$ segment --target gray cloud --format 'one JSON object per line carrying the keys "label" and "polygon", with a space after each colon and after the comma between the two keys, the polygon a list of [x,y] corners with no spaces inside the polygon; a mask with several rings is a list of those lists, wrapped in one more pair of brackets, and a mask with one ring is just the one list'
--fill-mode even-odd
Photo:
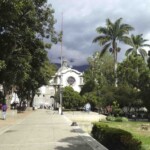
{"label": "gray cloud", "polygon": [[[123,18],[123,23],[127,23],[133,26],[136,30],[131,33],[138,34],[143,34],[143,38],[150,39],[150,33],[149,29],[150,21],[149,17],[150,15],[150,10],[149,8],[150,4],[149,0],[140,1],[140,0],[112,0],[83,0],[79,1],[75,0],[48,0],[48,4],[50,2],[55,10],[55,17],[57,21],[56,26],[55,25],[57,31],[61,31],[61,19],[62,21],[61,15],[63,11],[63,29],[64,33],[63,38],[63,55],[66,59],[70,60],[71,65],[78,65],[87,64],[87,57],[91,56],[95,51],[102,49],[96,43],[92,43],[92,40],[97,36],[96,29],[99,26],[105,26],[105,22],[108,17],[113,21],[119,18]],[[60,45],[54,45],[50,51],[49,54],[50,59],[54,62],[60,62]],[[121,44],[122,52],[120,52],[118,60],[120,61],[124,58],[124,54],[127,47]]]}

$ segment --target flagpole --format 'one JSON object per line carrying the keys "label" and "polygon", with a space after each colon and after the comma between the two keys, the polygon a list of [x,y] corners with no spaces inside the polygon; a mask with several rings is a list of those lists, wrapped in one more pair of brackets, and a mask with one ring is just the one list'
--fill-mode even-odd
{"label": "flagpole", "polygon": [[63,13],[62,11],[62,16],[61,29],[61,34],[62,32],[61,39],[61,68],[62,66],[62,56],[63,44]]}
{"label": "flagpole", "polygon": [[[59,88],[60,92],[59,90],[60,94],[60,111],[59,111],[62,116],[63,114],[62,101],[62,75],[60,71],[60,90]],[[61,33],[62,31],[61,35],[62,33],[61,38],[61,68],[62,66],[62,57],[63,43],[63,11],[62,13],[62,17],[61,28]]]}

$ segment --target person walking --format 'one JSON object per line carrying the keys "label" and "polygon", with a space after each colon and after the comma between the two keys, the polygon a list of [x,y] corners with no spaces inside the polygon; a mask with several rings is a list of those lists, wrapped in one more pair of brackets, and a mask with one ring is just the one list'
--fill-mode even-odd
{"label": "person walking", "polygon": [[85,106],[86,113],[87,111],[89,113],[91,111],[91,107],[90,103],[87,103]]}
{"label": "person walking", "polygon": [[5,97],[3,97],[2,108],[1,107],[2,111],[2,114],[3,120],[6,120],[6,116],[7,106],[6,102]]}

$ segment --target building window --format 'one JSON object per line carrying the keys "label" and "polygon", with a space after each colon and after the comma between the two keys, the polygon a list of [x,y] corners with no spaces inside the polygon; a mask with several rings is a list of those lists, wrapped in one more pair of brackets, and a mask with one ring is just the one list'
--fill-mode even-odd
{"label": "building window", "polygon": [[68,77],[67,81],[69,85],[73,85],[75,82],[75,78],[71,76],[69,77]]}

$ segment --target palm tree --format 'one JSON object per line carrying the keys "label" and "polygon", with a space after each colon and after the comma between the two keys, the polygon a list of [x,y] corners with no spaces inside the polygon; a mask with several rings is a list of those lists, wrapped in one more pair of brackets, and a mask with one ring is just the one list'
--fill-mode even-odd
{"label": "palm tree", "polygon": [[93,41],[93,42],[97,42],[101,45],[103,46],[100,56],[103,56],[104,53],[109,50],[114,56],[114,68],[115,80],[115,84],[117,87],[117,55],[118,53],[121,49],[117,46],[117,42],[124,42],[126,43],[129,39],[130,38],[126,35],[130,33],[128,32],[134,29],[133,27],[127,24],[121,24],[122,18],[118,18],[113,24],[108,18],[106,21],[106,27],[99,27],[98,26],[97,31],[100,35],[96,37]]}
{"label": "palm tree", "polygon": [[[145,44],[145,42],[149,41],[145,39],[144,40],[142,36],[143,36],[142,34],[138,35],[133,35],[132,33],[130,40],[126,42],[128,43],[125,43],[131,46],[131,48],[129,48],[126,52],[126,56],[129,56],[131,54],[135,55],[133,56],[136,57],[140,54],[143,58],[146,63],[147,63],[148,55],[145,49],[142,48],[145,47],[150,47],[150,46],[149,44]],[[135,71],[137,72],[138,75],[139,70],[138,65]],[[136,78],[138,84],[139,80],[137,77],[137,80]]]}
{"label": "palm tree", "polygon": [[150,45],[149,44],[145,44],[145,42],[149,41],[145,39],[144,40],[142,36],[144,36],[142,34],[138,35],[134,35],[132,34],[130,39],[126,44],[130,45],[132,47],[130,48],[126,51],[126,56],[128,56],[132,53],[133,54],[138,55],[138,53],[145,59],[146,56],[147,58],[147,53],[143,47],[150,47]]}

